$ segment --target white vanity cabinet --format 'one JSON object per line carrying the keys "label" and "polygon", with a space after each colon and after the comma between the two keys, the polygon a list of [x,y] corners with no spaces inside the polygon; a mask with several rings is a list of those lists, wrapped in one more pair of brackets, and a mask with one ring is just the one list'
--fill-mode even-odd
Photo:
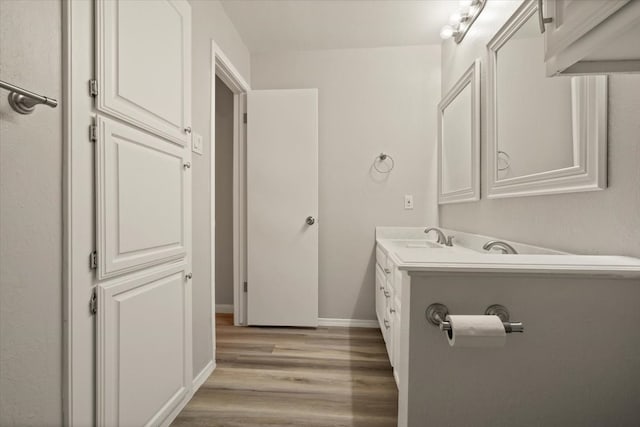
{"label": "white vanity cabinet", "polygon": [[545,18],[545,23],[540,22],[541,28],[544,24],[545,58],[548,76],[563,74],[597,74],[619,72],[640,72],[640,0],[542,0],[543,12],[539,19]]}
{"label": "white vanity cabinet", "polygon": [[378,244],[376,247],[376,277],[375,284],[376,288],[375,293],[376,313],[391,365],[394,367],[394,375],[397,384],[399,381],[399,376],[397,367],[399,358],[400,322],[400,314],[401,312],[400,303],[402,279],[403,277],[397,265],[382,246]]}

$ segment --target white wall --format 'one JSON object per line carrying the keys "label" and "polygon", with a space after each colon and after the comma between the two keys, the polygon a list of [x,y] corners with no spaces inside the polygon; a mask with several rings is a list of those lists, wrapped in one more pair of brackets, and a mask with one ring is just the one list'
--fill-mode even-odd
{"label": "white wall", "polygon": [[233,252],[233,170],[234,160],[233,155],[234,105],[233,92],[216,76],[215,107],[215,138],[216,144],[215,151],[215,219],[216,223],[215,244],[215,293],[217,305],[233,305],[233,279],[234,275],[233,266],[234,259]]}
{"label": "white wall", "polygon": [[211,264],[210,237],[211,218],[210,203],[211,98],[211,39],[215,41],[247,82],[250,77],[250,57],[248,51],[218,0],[190,0],[192,12],[192,68],[192,130],[204,136],[204,156],[193,155],[193,256],[193,369],[196,376],[211,359],[212,351],[211,332],[211,296],[210,287],[211,283],[210,268]]}
{"label": "white wall", "polygon": [[[62,108],[51,109],[40,105],[32,115],[19,115],[8,106],[6,90],[0,90],[0,391],[0,426],[53,426],[62,424],[61,380],[62,376],[62,217]],[[0,79],[60,100],[61,94],[61,1],[10,1],[2,0],[0,4]]]}
{"label": "white wall", "polygon": [[[383,225],[416,226],[435,223],[435,173],[436,105],[440,98],[440,46],[413,46],[386,48],[310,51],[253,55],[251,59],[252,89],[319,88],[319,216],[319,316],[327,318],[375,319],[374,298],[374,227]],[[372,172],[373,160],[382,150],[395,158],[395,169],[386,177]],[[415,210],[403,210],[404,194],[414,194]]]}
{"label": "white wall", "polygon": [[[500,237],[505,239],[577,253],[594,254],[614,254],[640,257],[640,166],[640,145],[638,141],[640,129],[640,75],[611,75],[609,82],[609,187],[604,191],[559,195],[493,200],[486,199],[487,126],[484,114],[481,122],[482,198],[480,202],[441,206],[440,211],[441,226],[448,228]],[[519,2],[490,1],[460,46],[449,40],[442,44],[442,89],[445,94],[474,59],[479,57],[483,60],[481,106],[486,109],[486,67],[487,61],[486,44],[518,6]]]}

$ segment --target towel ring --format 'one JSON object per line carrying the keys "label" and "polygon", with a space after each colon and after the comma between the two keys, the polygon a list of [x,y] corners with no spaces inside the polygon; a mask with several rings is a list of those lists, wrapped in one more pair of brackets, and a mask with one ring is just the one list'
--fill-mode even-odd
{"label": "towel ring", "polygon": [[[385,154],[387,153],[381,152],[374,160],[374,161],[373,165],[374,169],[380,173],[386,174],[391,172],[394,168],[395,164],[394,160],[391,155]],[[378,167],[380,163],[386,162],[384,161],[388,159],[389,159],[391,163],[387,168],[388,169],[381,169]]]}

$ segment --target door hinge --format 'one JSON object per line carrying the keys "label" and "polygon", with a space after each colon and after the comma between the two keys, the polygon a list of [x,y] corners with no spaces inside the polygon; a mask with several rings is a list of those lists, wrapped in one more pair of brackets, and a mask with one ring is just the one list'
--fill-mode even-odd
{"label": "door hinge", "polygon": [[96,142],[98,137],[97,134],[97,125],[93,124],[89,126],[89,138],[91,142]]}
{"label": "door hinge", "polygon": [[90,80],[89,81],[89,90],[90,96],[95,97],[98,95],[98,86],[97,81],[96,79],[92,79]]}
{"label": "door hinge", "polygon": [[248,282],[246,281],[244,281],[243,286],[243,291],[246,292],[248,291]]}
{"label": "door hinge", "polygon": [[90,314],[95,315],[97,312],[97,292],[95,288],[94,287],[89,303],[89,308]]}
{"label": "door hinge", "polygon": [[97,251],[93,251],[90,255],[89,265],[91,269],[97,269]]}
{"label": "door hinge", "polygon": [[243,123],[245,123],[246,125],[247,121],[247,113],[243,113]]}

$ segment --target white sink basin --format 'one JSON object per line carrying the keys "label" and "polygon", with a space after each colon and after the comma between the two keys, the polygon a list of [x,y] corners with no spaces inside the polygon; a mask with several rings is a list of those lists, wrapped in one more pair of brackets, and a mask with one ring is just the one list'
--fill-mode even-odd
{"label": "white sink basin", "polygon": [[409,248],[442,248],[442,246],[436,243],[428,241],[408,241],[404,247]]}
{"label": "white sink basin", "polygon": [[441,249],[443,246],[439,244],[432,241],[420,239],[390,239],[386,242],[397,249],[402,248],[428,249]]}

